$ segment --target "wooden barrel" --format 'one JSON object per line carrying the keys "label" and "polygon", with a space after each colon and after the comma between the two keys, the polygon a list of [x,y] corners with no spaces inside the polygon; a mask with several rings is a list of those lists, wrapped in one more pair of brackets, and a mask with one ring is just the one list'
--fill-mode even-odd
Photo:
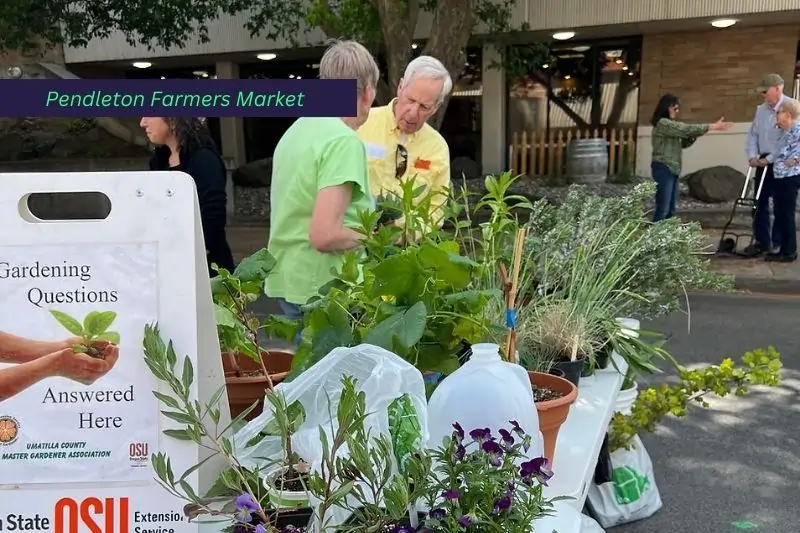
{"label": "wooden barrel", "polygon": [[576,139],[571,141],[567,153],[566,177],[574,183],[584,184],[604,182],[607,178],[609,165],[608,142],[604,139]]}

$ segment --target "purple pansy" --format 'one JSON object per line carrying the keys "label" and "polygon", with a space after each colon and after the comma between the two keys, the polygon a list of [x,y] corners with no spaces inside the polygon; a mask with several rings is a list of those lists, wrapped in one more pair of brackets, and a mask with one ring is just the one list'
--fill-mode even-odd
{"label": "purple pansy", "polygon": [[497,467],[501,466],[503,461],[503,450],[499,444],[495,442],[490,440],[482,443],[481,448],[488,456],[489,462],[492,466]]}
{"label": "purple pansy", "polygon": [[479,428],[471,430],[469,434],[471,438],[479,443],[481,443],[491,438],[491,433],[490,429],[486,428],[482,429]]}
{"label": "purple pansy", "polygon": [[258,510],[259,506],[251,495],[247,493],[244,493],[235,499],[235,504],[236,510],[234,515],[236,520],[243,523],[249,523],[252,517],[254,511]]}
{"label": "purple pansy", "polygon": [[466,449],[463,445],[459,444],[456,448],[453,453],[453,457],[455,463],[460,461],[465,457],[466,453]]}
{"label": "purple pansy", "polygon": [[522,437],[526,434],[525,433],[520,426],[517,421],[512,420],[512,421],[508,422],[510,423],[512,427],[512,431],[518,435],[516,436]]}
{"label": "purple pansy", "polygon": [[444,509],[439,508],[431,510],[428,514],[428,516],[433,519],[441,519],[445,517],[446,513]]}
{"label": "purple pansy", "polygon": [[463,516],[459,517],[458,522],[461,526],[466,528],[466,527],[470,526],[473,522],[473,518],[468,515],[461,515]]}
{"label": "purple pansy", "polygon": [[453,435],[459,442],[463,440],[465,436],[465,433],[461,425],[457,422],[456,421],[453,425],[454,431]]}
{"label": "purple pansy", "polygon": [[554,473],[549,468],[549,461],[544,457],[538,457],[522,463],[520,466],[520,474],[524,482],[529,485],[536,479],[545,486],[552,477]]}
{"label": "purple pansy", "polygon": [[267,533],[267,531],[265,527],[262,524],[258,524],[255,528],[254,533]]}
{"label": "purple pansy", "polygon": [[501,441],[506,449],[509,449],[514,444],[515,440],[511,433],[505,429],[499,429],[499,433],[501,437]]}
{"label": "purple pansy", "polygon": [[416,533],[417,529],[412,527],[408,525],[396,525],[390,529],[390,533]]}
{"label": "purple pansy", "polygon": [[503,511],[508,510],[511,505],[511,494],[507,494],[495,502],[493,509],[492,514],[498,514]]}
{"label": "purple pansy", "polygon": [[458,500],[458,499],[461,495],[459,491],[453,489],[449,489],[442,492],[442,497],[443,497],[448,500]]}

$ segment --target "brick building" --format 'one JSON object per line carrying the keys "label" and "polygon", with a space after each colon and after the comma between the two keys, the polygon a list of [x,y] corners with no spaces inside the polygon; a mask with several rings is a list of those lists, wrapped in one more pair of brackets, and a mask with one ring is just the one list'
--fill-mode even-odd
{"label": "brick building", "polygon": [[[800,17],[800,0],[709,0],[705,2],[622,0],[518,0],[516,18],[531,25],[530,42],[550,40],[556,45],[552,63],[530,72],[529,76],[509,81],[503,72],[491,67],[498,54],[494,45],[468,49],[472,73],[459,79],[442,129],[454,157],[475,159],[486,173],[509,168],[532,175],[562,174],[570,139],[601,136],[610,142],[610,163],[615,173],[630,172],[649,176],[650,149],[648,120],[657,100],[666,91],[682,97],[682,118],[689,121],[711,121],[723,116],[737,124],[730,132],[707,135],[686,152],[686,172],[722,163],[741,168],[746,164],[743,149],[746,129],[760,98],[755,87],[764,73],[779,72],[787,81],[786,93],[794,92]],[[163,50],[129,46],[122,35],[90,42],[87,47],[51,51],[44,61],[63,61],[69,71],[83,77],[314,77],[323,35],[311,32],[304,47],[292,48],[289,44],[247,35],[244,16],[221,18],[209,25],[210,43],[190,43],[183,49]],[[222,118],[215,127],[224,153],[234,165],[270,156],[272,147],[288,122],[277,119]],[[421,42],[430,34],[430,20],[421,18],[415,37]],[[8,57],[0,58],[3,68],[32,59]]]}

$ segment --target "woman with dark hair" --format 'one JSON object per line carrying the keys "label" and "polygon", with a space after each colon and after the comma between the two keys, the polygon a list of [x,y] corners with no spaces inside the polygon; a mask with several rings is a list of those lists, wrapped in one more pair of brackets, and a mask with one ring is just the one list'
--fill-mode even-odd
{"label": "woman with dark hair", "polygon": [[653,217],[654,222],[674,216],[680,189],[679,185],[682,163],[682,150],[691,146],[697,138],[711,131],[724,131],[732,128],[732,123],[726,122],[721,117],[717,122],[709,124],[689,124],[676,120],[680,109],[680,101],[675,95],[665,94],[657,104],[651,120],[653,128],[651,141],[652,145],[651,172],[657,186]]}
{"label": "woman with dark hair", "polygon": [[143,117],[140,124],[150,140],[156,147],[149,166],[151,170],[168,170],[185,172],[194,179],[197,191],[203,229],[209,273],[212,277],[216,275],[212,268],[212,264],[233,271],[235,266],[232,253],[226,239],[227,201],[226,187],[227,177],[227,170],[220,154],[203,120],[197,118]]}

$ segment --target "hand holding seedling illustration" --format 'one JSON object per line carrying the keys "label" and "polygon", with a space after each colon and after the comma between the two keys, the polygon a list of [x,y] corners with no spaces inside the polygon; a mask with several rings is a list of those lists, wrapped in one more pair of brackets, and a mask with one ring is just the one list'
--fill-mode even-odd
{"label": "hand holding seedling illustration", "polygon": [[116,313],[111,311],[100,312],[94,311],[87,314],[82,323],[66,313],[56,310],[49,310],[53,317],[68,331],[77,337],[73,340],[72,350],[76,353],[83,353],[93,358],[102,359],[107,358],[107,348],[108,344],[118,345],[120,341],[119,333],[107,330],[116,319]]}

